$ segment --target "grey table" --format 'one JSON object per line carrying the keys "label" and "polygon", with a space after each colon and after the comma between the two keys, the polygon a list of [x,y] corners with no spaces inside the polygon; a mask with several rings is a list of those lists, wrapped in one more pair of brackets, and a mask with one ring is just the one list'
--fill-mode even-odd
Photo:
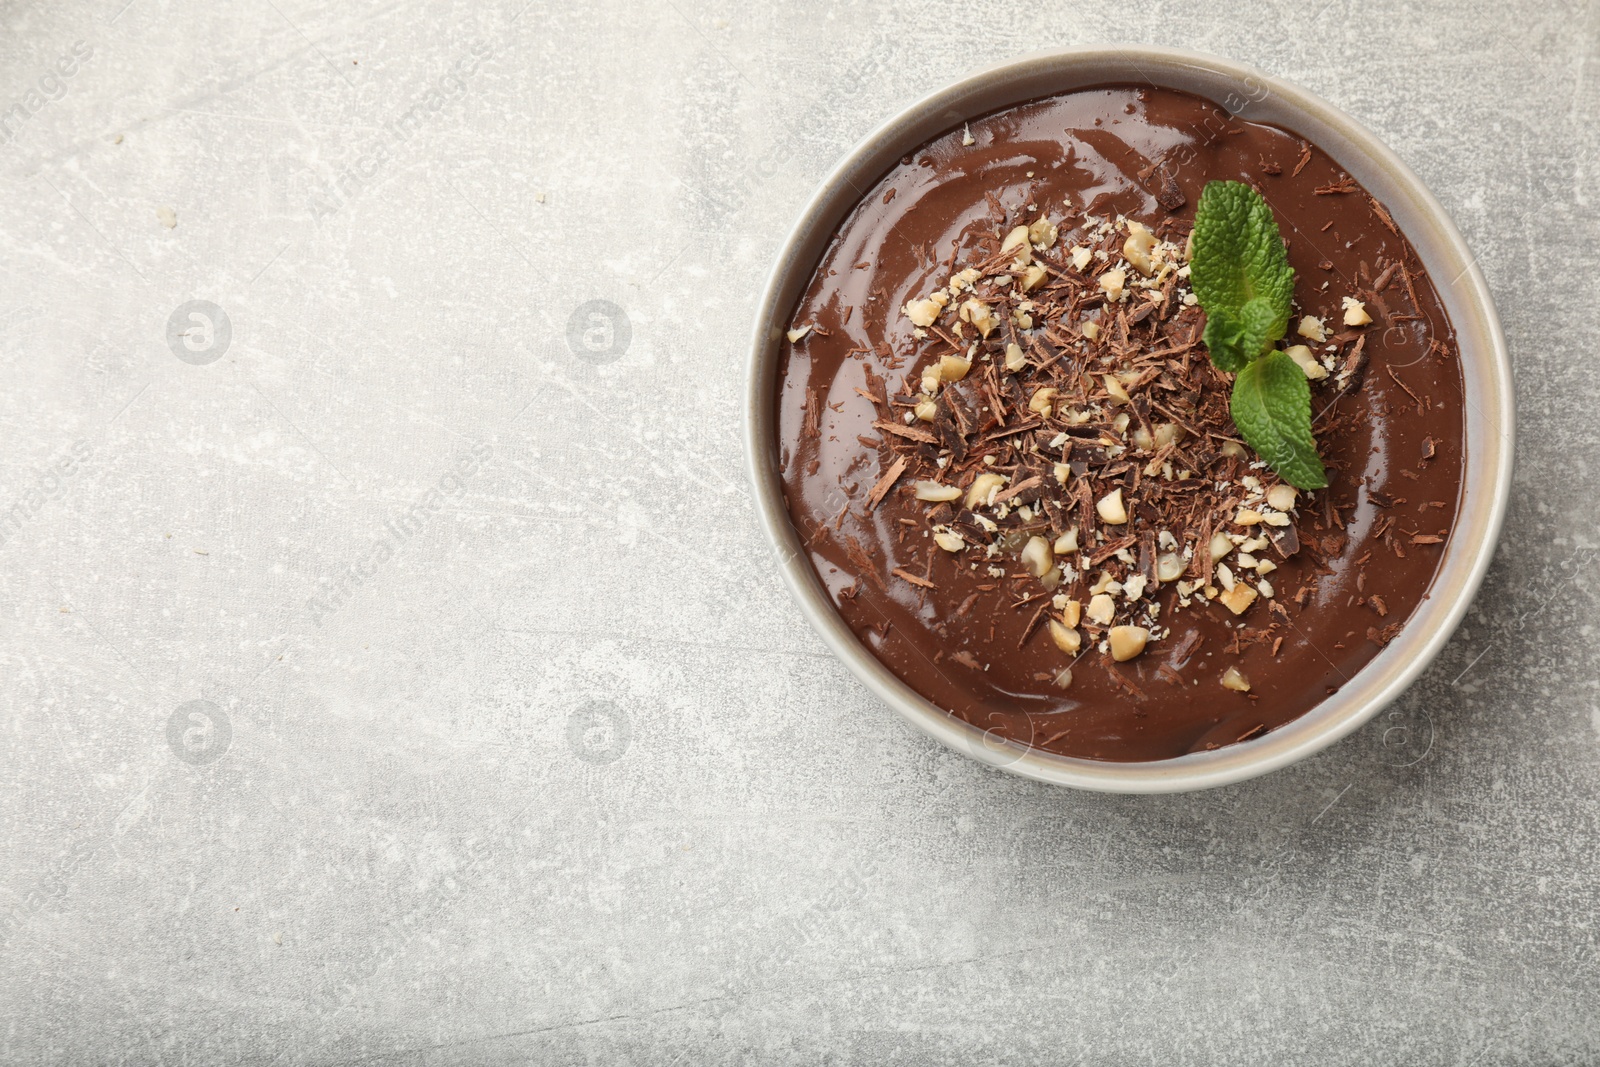
{"label": "grey table", "polygon": [[[0,269],[0,695],[0,1062],[34,1064],[966,1063],[1591,1063],[1600,1058],[1595,869],[1600,856],[1600,693],[1597,689],[1596,245],[1600,243],[1600,4],[1321,4],[619,3],[43,1],[0,5]],[[1430,183],[1481,255],[1517,362],[1523,423],[1509,529],[1478,607],[1424,682],[1364,732],[1291,770],[1203,795],[1123,799],[1036,787],[939,748],[880,707],[824,651],[785,596],[753,518],[739,444],[742,361],[757,289],[780,237],[831,160],[900,104],[973,67],[1040,47],[1117,39],[1187,45],[1250,61],[1325,95],[1374,127]]]}

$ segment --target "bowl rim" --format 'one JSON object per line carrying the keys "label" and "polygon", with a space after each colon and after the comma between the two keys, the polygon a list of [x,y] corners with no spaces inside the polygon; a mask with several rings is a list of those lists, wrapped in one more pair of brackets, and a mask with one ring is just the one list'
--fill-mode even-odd
{"label": "bowl rim", "polygon": [[[1498,315],[1474,256],[1445,210],[1409,167],[1360,122],[1297,85],[1238,62],[1195,51],[1150,45],[1092,45],[1032,53],[980,69],[919,98],[878,125],[841,158],[810,196],[773,262],[755,319],[746,380],[745,450],[756,510],[792,597],[824,643],[865,686],[924,733],[981,762],[1033,780],[1098,791],[1129,793],[1181,792],[1223,786],[1268,773],[1316,753],[1356,730],[1402,694],[1432,662],[1458,627],[1491,563],[1509,501],[1515,433],[1514,379]],[[924,698],[882,664],[843,622],[812,567],[789,518],[778,473],[775,392],[781,341],[788,316],[841,220],[904,153],[962,122],[1023,101],[1097,85],[1141,83],[1200,94],[1245,119],[1283,124],[1329,154],[1387,207],[1435,280],[1448,268],[1454,280],[1438,292],[1456,334],[1467,410],[1464,417],[1465,456],[1456,523],[1428,591],[1396,637],[1334,694],[1297,719],[1250,741],[1161,761],[1117,763],[1054,755],[985,733]]]}

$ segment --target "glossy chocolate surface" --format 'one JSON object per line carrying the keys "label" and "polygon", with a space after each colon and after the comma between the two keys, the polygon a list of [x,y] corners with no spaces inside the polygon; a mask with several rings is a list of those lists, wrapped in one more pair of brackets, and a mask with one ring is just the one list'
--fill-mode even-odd
{"label": "glossy chocolate surface", "polygon": [[[1451,328],[1427,274],[1383,213],[1326,155],[1287,130],[1238,120],[1208,101],[1174,91],[1115,85],[1032,102],[972,121],[970,146],[959,127],[923,146],[881,179],[841,227],[791,320],[821,328],[785,350],[779,406],[783,484],[788,507],[814,567],[846,622],[884,664],[932,702],[986,730],[1055,752],[1105,761],[1157,760],[1247,739],[1303,715],[1362,668],[1425,596],[1455,515],[1463,462],[1463,393]],[[1272,577],[1281,614],[1262,601],[1239,619],[1214,603],[1164,615],[1172,632],[1132,662],[1117,664],[1091,650],[1075,667],[1069,690],[1049,684],[1065,660],[1010,593],[934,551],[924,535],[926,508],[901,488],[869,511],[865,497],[888,463],[889,452],[864,444],[880,415],[859,393],[868,367],[899,392],[930,342],[916,338],[900,307],[945,282],[979,239],[1030,217],[1026,205],[1072,205],[1061,225],[1064,247],[1082,215],[1189,221],[1206,181],[1245,180],[1262,191],[1278,217],[1297,277],[1295,315],[1317,315],[1341,332],[1342,297],[1366,295],[1374,323],[1363,328],[1367,364],[1358,388],[1342,394],[1330,385],[1313,391],[1313,409],[1340,397],[1323,418],[1338,429],[1318,436],[1332,484],[1301,506],[1323,529],[1302,528],[1317,550],[1283,559]],[[1174,178],[1187,203],[1171,212],[1158,202],[1152,165]],[[825,401],[818,435],[805,433],[805,404],[811,391]],[[1251,679],[1248,695],[1224,689],[1218,677],[1231,664]],[[853,538],[877,574],[868,582],[846,548]],[[890,576],[895,568],[929,576],[932,591]],[[1373,298],[1373,281],[1389,263],[1403,264]],[[1188,657],[1175,658],[1191,630],[1202,639]],[[956,619],[955,608],[975,596],[968,613]],[[963,650],[981,669],[951,659]]]}

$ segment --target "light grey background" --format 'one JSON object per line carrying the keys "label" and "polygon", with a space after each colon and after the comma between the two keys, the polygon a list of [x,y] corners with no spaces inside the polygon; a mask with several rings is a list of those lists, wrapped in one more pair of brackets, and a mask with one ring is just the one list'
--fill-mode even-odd
{"label": "light grey background", "polygon": [[[0,105],[28,113],[0,148],[0,724],[0,1062],[32,1064],[991,1063],[1593,1063],[1600,1055],[1595,915],[1600,844],[1595,374],[1600,10],[1594,2],[1413,4],[643,3],[99,0],[0,5]],[[1122,39],[1205,48],[1303,83],[1372,125],[1434,188],[1482,258],[1517,364],[1522,422],[1510,525],[1479,605],[1441,660],[1400,706],[1331,751],[1265,779],[1203,795],[1138,799],[1064,792],[1013,779],[931,744],[876,703],[823,650],[787,599],[753,519],[740,447],[741,364],[757,290],[780,238],[831,161],[887,114],[969,69],[1036,48]],[[168,320],[192,299],[220,306],[232,330],[226,349],[201,319]],[[48,77],[79,40],[92,51],[69,78]]]}

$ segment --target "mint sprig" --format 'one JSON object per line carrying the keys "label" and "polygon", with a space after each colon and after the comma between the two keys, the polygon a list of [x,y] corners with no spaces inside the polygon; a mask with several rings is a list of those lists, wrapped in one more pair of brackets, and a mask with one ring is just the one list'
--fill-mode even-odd
{"label": "mint sprig", "polygon": [[1272,347],[1287,331],[1295,278],[1275,219],[1264,199],[1251,187],[1240,182],[1212,181],[1204,188],[1198,204],[1192,239],[1191,280],[1195,295],[1207,316],[1203,338],[1215,365],[1236,376],[1229,409],[1245,441],[1287,482],[1307,491],[1327,486],[1326,472],[1317,453],[1311,425],[1309,384],[1299,366],[1285,353]]}

